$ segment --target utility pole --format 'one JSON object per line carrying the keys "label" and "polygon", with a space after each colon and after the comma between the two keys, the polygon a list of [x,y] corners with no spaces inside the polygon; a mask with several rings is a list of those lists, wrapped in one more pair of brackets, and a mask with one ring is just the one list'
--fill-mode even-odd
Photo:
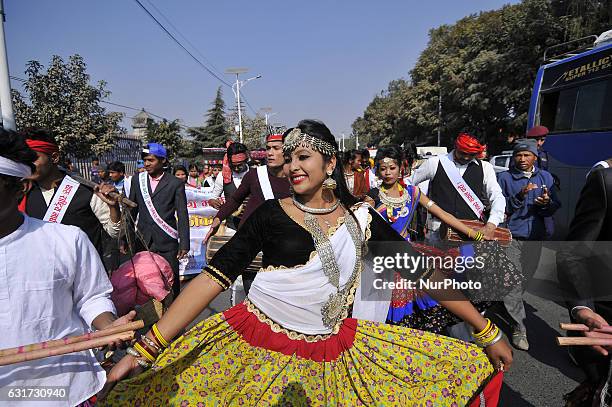
{"label": "utility pole", "polygon": [[238,115],[239,124],[238,127],[240,143],[244,142],[243,141],[242,115],[242,107],[240,99],[240,89],[248,82],[252,80],[261,78],[263,75],[258,75],[255,77],[250,78],[244,81],[239,81],[239,76],[240,74],[248,72],[248,68],[230,68],[226,69],[225,73],[230,74],[236,74],[236,81],[234,85],[232,85],[232,89],[234,92],[237,101]]}
{"label": "utility pole", "polygon": [[0,0],[0,14],[1,18],[0,25],[0,106],[2,117],[2,127],[8,130],[16,130],[16,126],[12,100],[9,74],[4,27],[5,16],[4,9],[3,0]]}
{"label": "utility pole", "polygon": [[440,83],[439,89],[438,118],[439,124],[438,122],[437,139],[437,147],[441,146],[441,135],[442,115],[442,90],[441,85]]}

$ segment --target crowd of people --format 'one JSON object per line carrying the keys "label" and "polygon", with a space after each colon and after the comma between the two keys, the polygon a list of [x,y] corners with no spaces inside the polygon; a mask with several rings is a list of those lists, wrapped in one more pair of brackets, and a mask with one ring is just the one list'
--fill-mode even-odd
{"label": "crowd of people", "polygon": [[[305,120],[283,133],[266,136],[266,165],[252,166],[246,145],[228,141],[222,166],[194,163],[171,166],[166,148],[157,142],[144,145],[136,173],[127,175],[125,163],[115,161],[103,166],[95,159],[88,177],[98,185],[94,188],[75,180],[51,133],[42,130],[0,131],[0,217],[0,251],[4,262],[0,298],[5,306],[0,320],[10,333],[0,338],[1,349],[17,348],[126,324],[136,318],[135,310],[118,316],[110,278],[121,262],[137,263],[135,253],[152,253],[171,269],[171,282],[161,318],[144,329],[134,342],[115,341],[115,357],[104,370],[90,349],[0,367],[0,387],[67,386],[70,395],[56,405],[418,405],[430,406],[497,405],[503,377],[513,364],[513,349],[529,350],[523,292],[539,265],[543,242],[552,238],[552,219],[562,203],[542,151],[547,129],[538,125],[512,144],[511,168],[498,174],[486,159],[486,141],[474,131],[459,133],[449,154],[419,157],[414,146],[380,145],[372,158],[368,149],[340,152],[332,132],[320,121]],[[388,268],[386,290],[372,289],[372,260],[378,257],[474,257],[485,253],[483,279],[505,284],[501,298],[485,298],[453,287],[429,288],[431,283],[460,278],[453,266],[416,266],[410,273],[398,266]],[[234,236],[219,249],[197,277],[181,287],[178,262],[187,257],[191,241],[185,187],[206,189],[210,205],[217,210],[204,244],[217,234],[223,222]],[[584,264],[584,252],[570,251],[558,257],[560,280],[567,293],[571,321],[587,324],[591,337],[609,321],[608,303],[592,298],[586,282],[593,278]],[[572,240],[609,240],[605,228],[609,223],[610,170],[600,164],[589,176],[570,229]],[[608,348],[595,346],[578,358],[589,377],[580,398],[600,397],[599,386],[607,383]],[[235,284],[240,276],[246,297],[228,309],[189,327],[215,297]],[[488,313],[495,301],[510,315],[509,344]],[[244,272],[258,254],[263,264],[257,273]],[[406,287],[405,280],[428,284]],[[452,231],[461,239],[448,242]]]}

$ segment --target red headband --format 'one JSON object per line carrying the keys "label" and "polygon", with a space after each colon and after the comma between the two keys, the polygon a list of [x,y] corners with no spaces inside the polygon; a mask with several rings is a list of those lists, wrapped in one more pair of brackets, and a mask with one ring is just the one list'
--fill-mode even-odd
{"label": "red headband", "polygon": [[281,134],[271,134],[270,136],[269,134],[266,140],[268,142],[275,142],[277,141],[282,142],[283,140],[283,135]]}
{"label": "red headband", "polygon": [[485,150],[485,146],[479,143],[477,139],[473,136],[466,133],[460,133],[455,142],[456,149],[468,154],[480,154]]}
{"label": "red headband", "polygon": [[240,153],[231,156],[231,160],[232,164],[236,164],[247,160],[247,155],[244,153]]}
{"label": "red headband", "polygon": [[26,143],[32,150],[49,155],[55,153],[59,153],[59,149],[57,145],[53,143],[39,140],[26,139]]}

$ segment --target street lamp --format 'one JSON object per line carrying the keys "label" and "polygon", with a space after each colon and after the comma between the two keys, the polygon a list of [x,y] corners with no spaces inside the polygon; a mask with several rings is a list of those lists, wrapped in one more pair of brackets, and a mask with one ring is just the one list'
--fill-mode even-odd
{"label": "street lamp", "polygon": [[241,105],[240,96],[240,89],[248,82],[252,80],[257,79],[262,77],[262,75],[258,75],[243,81],[239,81],[239,75],[248,72],[248,68],[230,68],[225,71],[226,74],[236,74],[236,83],[232,85],[232,89],[236,98],[237,102],[238,111],[239,127],[239,138],[241,143],[243,142],[242,119]]}
{"label": "street lamp", "polygon": [[260,110],[264,112],[265,119],[265,123],[266,127],[268,127],[269,119],[273,116],[279,113],[277,112],[270,113],[272,112],[272,108],[270,107],[264,107],[260,109]]}

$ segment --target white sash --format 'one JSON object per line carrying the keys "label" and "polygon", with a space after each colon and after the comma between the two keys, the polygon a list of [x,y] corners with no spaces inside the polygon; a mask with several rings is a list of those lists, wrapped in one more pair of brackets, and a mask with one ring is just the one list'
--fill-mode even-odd
{"label": "white sash", "polygon": [[70,203],[74,197],[79,186],[79,183],[66,174],[50,204],[42,220],[52,223],[61,223],[64,216]]}
{"label": "white sash", "polygon": [[445,154],[440,157],[440,162],[444,170],[454,187],[462,198],[474,213],[478,219],[482,219],[483,216],[484,206],[482,202],[466,182],[460,174],[459,171],[455,165]]}
{"label": "white sash", "polygon": [[174,239],[178,239],[178,232],[164,221],[160,216],[156,210],[153,204],[152,199],[149,193],[148,188],[147,182],[148,172],[143,172],[139,174],[139,178],[140,190],[144,201],[149,213],[156,224],[167,234]]}
{"label": "white sash", "polygon": [[274,195],[268,175],[267,166],[258,166],[257,169],[257,174],[264,198],[266,200],[274,199]]}

